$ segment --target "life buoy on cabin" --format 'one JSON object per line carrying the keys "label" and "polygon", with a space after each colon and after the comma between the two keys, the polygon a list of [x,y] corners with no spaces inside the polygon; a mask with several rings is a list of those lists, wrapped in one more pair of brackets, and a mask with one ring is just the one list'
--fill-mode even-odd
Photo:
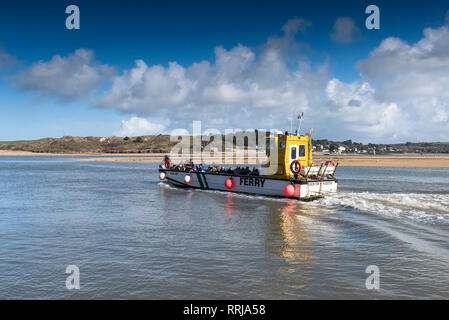
{"label": "life buoy on cabin", "polygon": [[302,170],[302,166],[299,160],[295,160],[290,164],[290,168],[291,172],[295,175],[298,175]]}
{"label": "life buoy on cabin", "polygon": [[165,155],[164,158],[164,163],[165,169],[170,169],[172,165],[171,161],[168,155]]}
{"label": "life buoy on cabin", "polygon": [[330,164],[334,167],[336,167],[336,163],[332,160],[329,160],[325,162],[324,165],[327,166]]}
{"label": "life buoy on cabin", "polygon": [[171,161],[172,160],[168,159],[166,160],[165,161],[165,168],[167,169],[171,168]]}

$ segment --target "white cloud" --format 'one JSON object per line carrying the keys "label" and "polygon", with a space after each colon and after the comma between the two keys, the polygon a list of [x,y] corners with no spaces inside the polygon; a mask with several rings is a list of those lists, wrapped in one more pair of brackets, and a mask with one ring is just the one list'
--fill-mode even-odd
{"label": "white cloud", "polygon": [[[283,36],[270,36],[264,44],[254,49],[240,43],[232,48],[215,47],[215,61],[200,61],[185,67],[173,61],[166,66],[148,64],[142,60],[137,60],[134,67],[110,78],[112,67],[97,63],[91,51],[81,49],[65,57],[56,56],[47,62],[38,62],[16,77],[16,86],[26,90],[35,90],[44,95],[52,95],[67,99],[73,99],[90,96],[92,104],[97,107],[114,109],[138,116],[123,121],[119,134],[129,136],[159,133],[174,127],[188,128],[193,120],[203,120],[203,130],[209,127],[223,128],[276,128],[285,129],[290,127],[289,117],[298,111],[305,111],[307,127],[314,127],[318,136],[333,139],[348,139],[378,142],[389,142],[409,140],[449,140],[449,45],[449,25],[425,29],[421,40],[411,45],[402,39],[391,37],[386,39],[363,60],[357,63],[362,79],[349,83],[345,83],[329,74],[327,60],[319,64],[309,62],[316,59],[311,50],[302,50],[308,47],[295,41],[297,32],[304,32],[311,23],[295,17],[283,26]],[[335,41],[350,42],[357,38],[359,31],[350,18],[339,18],[335,25],[333,37]],[[111,83],[110,87],[100,93],[97,89],[109,79]],[[161,118],[171,122],[162,124],[155,120]]]}
{"label": "white cloud", "polygon": [[396,138],[402,135],[402,121],[400,111],[396,103],[387,103],[377,101],[375,97],[375,90],[366,82],[356,82],[349,84],[344,83],[337,79],[332,79],[328,84],[326,90],[327,97],[330,103],[330,107],[326,112],[328,119],[336,119],[340,126],[339,130],[343,131],[347,130],[357,132],[359,136],[366,138],[370,138],[371,140],[385,137]]}
{"label": "white cloud", "polygon": [[449,95],[448,84],[449,86],[449,28],[446,26],[436,29],[428,28],[424,30],[424,36],[421,40],[414,44],[410,45],[398,38],[391,37],[384,40],[379,47],[375,49],[370,53],[369,58],[358,63],[358,68],[361,70],[362,76],[370,80],[382,82],[382,88],[378,94],[383,98],[397,99],[400,100],[426,96],[445,95]]}
{"label": "white cloud", "polygon": [[335,22],[333,27],[333,31],[331,34],[331,39],[336,42],[347,44],[351,43],[357,40],[360,35],[360,29],[356,25],[353,19],[349,17],[339,17]]}
{"label": "white cloud", "polygon": [[174,125],[184,126],[193,120],[203,120],[209,124],[220,125],[220,127],[253,127],[263,125],[267,127],[284,126],[289,124],[285,117],[295,110],[309,111],[315,104],[329,79],[326,64],[314,66],[306,60],[297,57],[293,62],[289,60],[293,51],[298,52],[299,48],[294,40],[294,34],[299,30],[305,30],[303,19],[292,19],[283,27],[284,37],[271,36],[264,45],[257,49],[253,49],[240,44],[228,50],[222,47],[215,48],[215,63],[203,61],[184,67],[175,62],[169,63],[167,67],[156,65],[150,66],[141,60],[137,60],[135,67],[113,78],[111,88],[93,101],[96,106],[116,109],[144,116],[157,116],[172,119]]}
{"label": "white cloud", "polygon": [[38,61],[15,77],[15,86],[23,90],[34,91],[39,93],[44,96],[55,96],[67,100],[84,98],[89,96],[102,86],[111,76],[115,69],[107,65],[103,65],[97,62],[92,51],[84,49],[78,49],[73,54],[69,54],[65,57],[56,55],[49,61]]}
{"label": "white cloud", "polygon": [[[136,66],[113,78],[111,87],[94,101],[94,105],[105,108],[112,108],[146,117],[150,116],[170,119],[171,127],[189,127],[192,120],[203,120],[203,130],[208,127],[227,128],[244,128],[257,127],[286,129],[290,127],[289,117],[298,111],[306,112],[307,126],[314,127],[319,136],[327,136],[333,139],[348,139],[377,142],[384,141],[401,141],[416,133],[415,127],[423,130],[418,134],[425,139],[442,139],[448,135],[444,133],[449,115],[448,103],[439,98],[433,102],[431,116],[427,119],[409,111],[410,105],[418,107],[423,101],[416,99],[406,105],[394,96],[380,97],[390,80],[400,76],[390,71],[398,66],[388,67],[394,61],[377,68],[366,61],[358,63],[362,73],[367,78],[367,69],[383,77],[380,85],[374,75],[369,79],[346,83],[330,76],[326,63],[315,65],[309,62],[291,32],[299,31],[298,22],[288,22],[284,27],[284,36],[271,36],[265,44],[256,49],[240,44],[228,50],[222,47],[215,48],[215,59],[213,63],[203,61],[184,67],[175,62],[169,63],[167,67],[156,65],[150,66],[141,60],[136,61]],[[398,39],[391,38],[384,41],[367,60],[378,57],[378,51],[404,50],[408,45]],[[430,108],[430,100],[423,104]]]}
{"label": "white cloud", "polygon": [[368,58],[357,64],[363,78],[377,84],[379,88],[376,93],[376,99],[381,102],[394,101],[399,107],[403,117],[407,118],[408,126],[413,133],[419,135],[419,139],[428,140],[449,140],[449,134],[448,118],[449,108],[449,27],[445,25],[439,28],[425,28],[422,39],[411,45],[399,38],[391,37],[382,41],[380,45],[371,52]]}
{"label": "white cloud", "polygon": [[165,125],[158,123],[153,123],[144,118],[132,117],[128,120],[122,120],[121,127],[117,135],[120,136],[129,136],[131,137],[135,136],[152,135],[156,135],[161,133],[165,129]]}

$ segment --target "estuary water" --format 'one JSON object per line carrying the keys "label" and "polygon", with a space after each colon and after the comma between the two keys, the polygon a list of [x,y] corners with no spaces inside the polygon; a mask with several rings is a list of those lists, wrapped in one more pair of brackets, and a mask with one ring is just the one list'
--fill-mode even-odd
{"label": "estuary water", "polygon": [[[338,167],[339,193],[318,201],[303,203],[296,201],[209,191],[180,190],[159,182],[156,163],[80,162],[68,157],[0,157],[0,299],[316,299],[320,298],[339,299],[423,299],[449,298],[449,168],[400,168]],[[80,270],[80,289],[67,290],[66,285],[66,267],[75,264]],[[379,271],[379,289],[367,289],[367,266],[375,266]]]}

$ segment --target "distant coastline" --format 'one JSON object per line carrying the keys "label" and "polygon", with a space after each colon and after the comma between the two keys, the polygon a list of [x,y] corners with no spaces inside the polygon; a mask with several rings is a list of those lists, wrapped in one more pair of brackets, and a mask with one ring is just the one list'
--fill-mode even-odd
{"label": "distant coastline", "polygon": [[[21,152],[25,155],[31,154],[54,155],[52,154],[67,155],[93,154],[102,155],[126,155],[130,154],[149,155],[169,153],[179,141],[172,142],[169,135],[158,134],[132,137],[87,137],[65,136],[61,138],[46,138],[35,140],[7,141],[0,141],[0,155],[10,152]],[[349,140],[338,142],[322,139],[312,139],[313,151],[318,155],[322,154],[331,156],[342,155],[394,155],[417,154],[445,154],[449,155],[449,143],[443,142],[408,142],[400,144],[375,144],[371,143],[365,144]],[[223,140],[223,147],[225,145],[224,141],[231,141],[236,149],[242,150],[244,141],[248,141],[248,132],[237,132],[232,134],[217,136]],[[202,141],[202,147],[206,146],[208,142]],[[193,142],[193,137],[184,137],[188,139]]]}
{"label": "distant coastline", "polygon": [[[169,154],[171,149],[178,142],[170,142],[170,135],[158,135],[156,136],[122,137],[77,137],[67,136],[60,138],[46,138],[37,140],[0,142],[0,156],[50,156],[73,157],[77,161],[139,162],[161,162],[165,154]],[[332,158],[338,162],[339,166],[416,167],[449,167],[449,143],[411,143],[392,145],[359,144],[350,140],[342,142],[334,142],[326,140],[314,140],[314,161],[318,163]],[[233,164],[237,163],[253,165],[264,163],[266,159],[263,152],[254,150],[245,151],[243,146],[234,143],[235,150],[226,154],[215,152],[213,157],[207,157],[197,154],[193,154],[193,161],[197,163]],[[172,158],[173,163],[180,163],[189,159],[190,155]],[[245,141],[242,137],[235,141]],[[234,133],[237,135],[245,133]],[[226,162],[224,156],[228,157]]]}

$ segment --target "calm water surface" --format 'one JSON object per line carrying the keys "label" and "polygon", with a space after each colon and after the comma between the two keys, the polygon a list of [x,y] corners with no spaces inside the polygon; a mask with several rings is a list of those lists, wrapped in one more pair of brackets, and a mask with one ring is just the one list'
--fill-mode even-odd
{"label": "calm water surface", "polygon": [[[207,191],[192,191],[175,189],[158,181],[157,164],[136,163],[78,162],[69,158],[53,157],[0,157],[0,298],[65,299],[95,298],[100,299],[160,299],[229,299],[386,298],[449,298],[449,168],[389,168],[339,167],[340,191],[336,195],[310,203]],[[365,286],[367,265],[377,265],[380,270],[380,291],[369,291]],[[73,264],[80,268],[81,290],[66,290],[66,267]]]}

